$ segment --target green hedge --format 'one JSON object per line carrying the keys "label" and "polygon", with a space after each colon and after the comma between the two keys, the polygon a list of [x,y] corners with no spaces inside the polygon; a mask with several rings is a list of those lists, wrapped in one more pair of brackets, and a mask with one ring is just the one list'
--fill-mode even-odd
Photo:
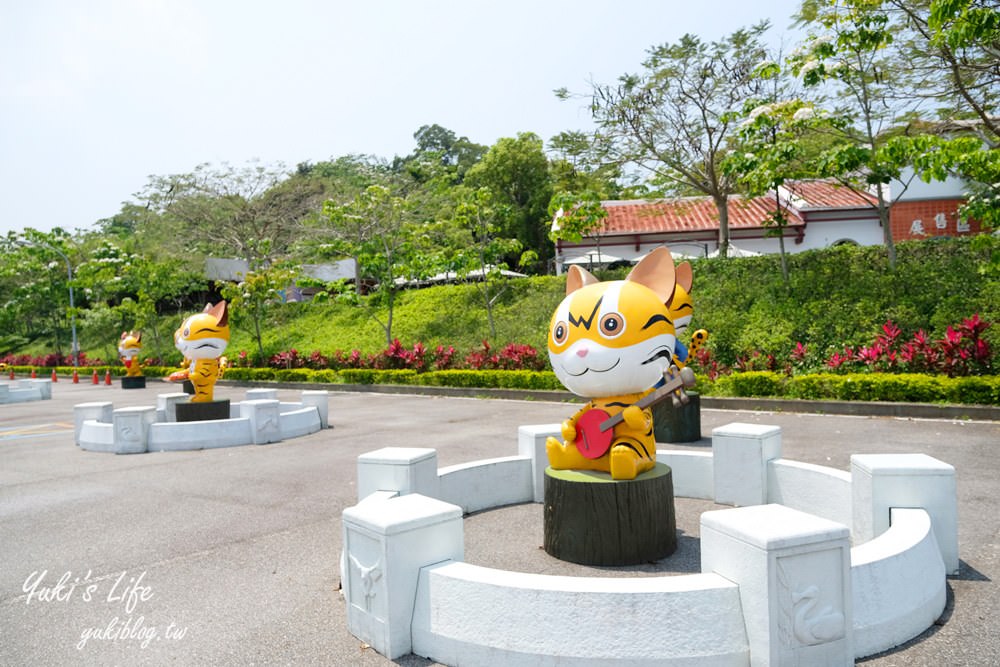
{"label": "green hedge", "polygon": [[[775,372],[756,371],[722,376],[713,381],[701,375],[697,380],[697,391],[704,396],[771,397],[817,400],[872,401],[1000,405],[1000,376],[980,376],[953,378],[936,375],[872,373],[839,374],[817,373],[789,377]],[[353,369],[331,370],[251,368],[230,368],[225,371],[224,379],[239,381],[270,381],[377,385],[384,384],[495,389],[546,390],[565,390],[551,371],[446,370],[420,373],[410,369],[394,370]],[[78,369],[83,382],[96,370],[102,381],[107,370],[117,377],[125,374],[121,366],[89,366]],[[178,369],[174,367],[145,367],[142,372],[149,377],[164,377]],[[32,366],[11,367],[18,377],[29,376]],[[38,378],[49,378],[52,368],[35,367]],[[60,377],[72,376],[72,367],[55,367]]]}
{"label": "green hedge", "polygon": [[815,400],[873,401],[928,403],[950,403],[996,405],[1000,404],[1000,376],[982,376],[955,378],[918,374],[829,374],[819,373],[789,377],[773,372],[762,371],[735,374],[721,377],[714,382],[699,381],[699,391],[706,395],[749,397],[780,397]]}

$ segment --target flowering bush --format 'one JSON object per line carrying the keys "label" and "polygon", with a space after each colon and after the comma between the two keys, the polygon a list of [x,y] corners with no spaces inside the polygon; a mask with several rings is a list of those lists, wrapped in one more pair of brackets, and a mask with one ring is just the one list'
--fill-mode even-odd
{"label": "flowering bush", "polygon": [[989,374],[993,373],[991,348],[982,335],[991,325],[975,314],[955,326],[947,326],[943,339],[933,340],[924,330],[918,330],[909,340],[905,340],[901,329],[890,320],[883,324],[871,345],[854,347],[847,346],[823,360],[816,359],[805,344],[797,342],[787,361],[780,360],[775,355],[756,352],[738,357],[732,369],[715,361],[710,350],[703,347],[696,352],[694,365],[696,369],[713,381],[734,372],[751,372],[766,371],[783,373],[787,376],[804,374],[818,369],[821,364],[825,370],[840,373],[870,372],[943,374],[952,377]]}
{"label": "flowering bush", "polygon": [[484,340],[482,349],[470,351],[465,360],[466,367],[475,370],[541,370],[545,365],[545,361],[538,358],[538,353],[532,346],[511,343],[507,345],[498,352],[493,352],[488,342]]}
{"label": "flowering bush", "polygon": [[[56,353],[39,356],[33,356],[26,354],[10,354],[0,357],[0,362],[12,366],[58,367],[59,366],[73,366],[73,359],[71,355]],[[89,359],[84,352],[80,352],[78,356],[78,366],[93,366],[104,365],[100,359]]]}
{"label": "flowering bush", "polygon": [[[317,350],[304,358],[295,348],[271,356],[267,364],[269,368],[282,369],[308,368],[315,370],[408,370],[419,372],[459,369],[488,370],[541,370],[545,368],[545,361],[532,346],[512,343],[495,352],[486,340],[482,347],[471,351],[463,358],[459,357],[454,347],[437,346],[434,350],[430,350],[420,341],[408,349],[398,339],[394,339],[386,349],[376,354],[364,354],[356,349],[346,353],[340,349],[327,356]],[[237,354],[237,366],[246,367],[250,365],[246,352],[242,351]]]}
{"label": "flowering bush", "polygon": [[842,353],[834,353],[825,364],[831,370],[849,372],[861,369],[878,372],[942,373],[950,377],[989,374],[991,370],[991,351],[988,342],[982,338],[982,333],[992,325],[982,320],[977,313],[956,327],[948,326],[944,338],[932,341],[922,329],[917,331],[909,341],[902,342],[902,331],[891,321],[887,321],[871,345],[857,348],[845,347]]}

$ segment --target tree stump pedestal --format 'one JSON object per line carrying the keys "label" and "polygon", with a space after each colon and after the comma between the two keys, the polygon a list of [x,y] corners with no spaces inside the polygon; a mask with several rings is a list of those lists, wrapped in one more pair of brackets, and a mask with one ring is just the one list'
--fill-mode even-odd
{"label": "tree stump pedestal", "polygon": [[651,407],[653,416],[654,436],[656,442],[667,443],[682,443],[695,442],[701,439],[700,404],[700,395],[695,392],[687,392],[689,399],[688,403],[675,408],[670,401],[663,401]]}
{"label": "tree stump pedestal", "polygon": [[665,558],[674,552],[677,546],[675,513],[671,468],[658,462],[653,469],[641,474],[635,480],[613,480],[608,473],[590,471],[546,469],[544,488],[544,549],[550,555],[561,560],[587,565],[608,566],[636,565]]}

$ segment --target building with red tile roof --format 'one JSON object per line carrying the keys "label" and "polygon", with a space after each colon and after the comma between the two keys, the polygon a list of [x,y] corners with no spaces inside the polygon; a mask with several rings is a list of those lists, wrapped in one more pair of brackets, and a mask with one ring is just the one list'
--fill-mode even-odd
{"label": "building with red tile roof", "polygon": [[[844,244],[875,245],[883,243],[883,232],[878,218],[876,197],[829,181],[815,180],[789,183],[768,196],[755,198],[731,197],[729,203],[730,255],[777,253],[780,247],[776,229],[767,225],[779,203],[788,221],[782,232],[786,253]],[[556,260],[559,270],[570,263],[606,265],[622,262],[634,262],[656,247],[666,245],[677,255],[696,257],[711,256],[718,251],[719,215],[709,196],[655,200],[606,201],[601,203],[608,214],[600,228],[577,243],[559,241],[556,247]],[[954,218],[961,199],[947,198],[920,200],[924,208],[943,208],[928,221]],[[900,229],[905,225],[892,220],[894,239],[913,238]],[[956,233],[966,232],[968,227],[956,223]],[[558,225],[558,214],[552,225]]]}

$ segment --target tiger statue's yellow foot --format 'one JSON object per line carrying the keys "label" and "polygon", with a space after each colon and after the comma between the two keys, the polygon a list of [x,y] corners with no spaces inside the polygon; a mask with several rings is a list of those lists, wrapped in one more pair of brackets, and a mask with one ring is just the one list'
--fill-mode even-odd
{"label": "tiger statue's yellow foot", "polygon": [[628,446],[618,445],[612,448],[610,455],[610,473],[613,480],[633,480],[641,473],[652,469],[655,465],[655,461],[641,456]]}
{"label": "tiger statue's yellow foot", "polygon": [[562,443],[556,438],[551,436],[546,439],[546,452],[550,466],[556,470],[576,469],[593,470],[606,470],[606,461],[602,466],[601,459],[591,459],[584,457],[573,443]]}

